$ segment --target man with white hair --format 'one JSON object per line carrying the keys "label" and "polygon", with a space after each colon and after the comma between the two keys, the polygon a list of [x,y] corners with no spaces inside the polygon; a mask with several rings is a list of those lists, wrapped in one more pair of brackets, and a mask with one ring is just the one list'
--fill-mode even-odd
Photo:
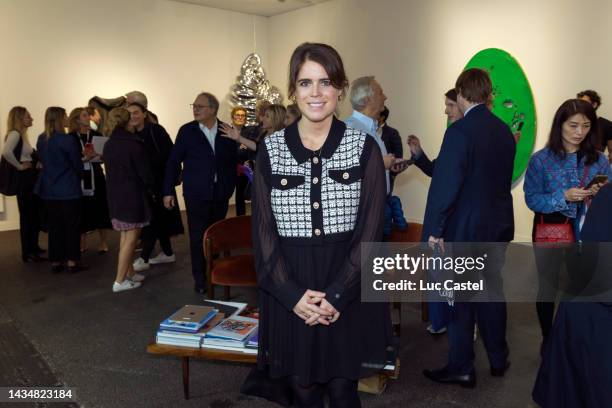
{"label": "man with white hair", "polygon": [[355,79],[352,83],[350,90],[350,100],[353,110],[352,115],[345,119],[346,126],[364,131],[375,139],[378,144],[383,155],[387,186],[386,193],[390,194],[390,182],[389,169],[394,165],[394,155],[388,154],[384,143],[381,138],[377,136],[378,122],[379,117],[384,108],[384,103],[387,98],[384,93],[379,83],[375,80],[374,76],[366,76]]}

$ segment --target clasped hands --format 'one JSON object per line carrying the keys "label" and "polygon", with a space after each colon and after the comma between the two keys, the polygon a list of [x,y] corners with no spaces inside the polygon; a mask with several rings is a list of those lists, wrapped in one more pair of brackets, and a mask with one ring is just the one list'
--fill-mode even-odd
{"label": "clasped hands", "polygon": [[337,321],[341,314],[325,299],[325,293],[308,289],[307,290],[292,310],[299,317],[304,320],[306,325],[313,326],[320,324],[327,326]]}

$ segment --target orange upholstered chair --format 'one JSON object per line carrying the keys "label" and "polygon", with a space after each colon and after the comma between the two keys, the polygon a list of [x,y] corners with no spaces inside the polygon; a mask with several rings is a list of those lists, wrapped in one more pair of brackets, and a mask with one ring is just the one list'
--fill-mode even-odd
{"label": "orange upholstered chair", "polygon": [[393,229],[389,237],[388,242],[420,242],[423,226],[422,224],[409,222],[408,227],[404,230],[399,230]]}
{"label": "orange upholstered chair", "polygon": [[257,286],[257,281],[254,260],[252,252],[251,225],[251,215],[234,217],[221,220],[213,224],[204,233],[204,250],[207,266],[206,272],[207,276],[207,293],[210,299],[214,299],[214,286],[224,286],[224,300],[229,300],[231,286]]}
{"label": "orange upholstered chair", "polygon": [[[423,226],[422,224],[409,222],[408,227],[404,230],[393,230],[388,240],[390,242],[420,242]],[[428,309],[427,302],[421,302],[421,313],[422,321],[428,321]]]}

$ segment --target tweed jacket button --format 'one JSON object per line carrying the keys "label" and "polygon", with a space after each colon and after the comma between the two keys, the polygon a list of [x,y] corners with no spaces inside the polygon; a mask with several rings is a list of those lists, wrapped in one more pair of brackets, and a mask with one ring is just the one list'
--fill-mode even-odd
{"label": "tweed jacket button", "polygon": [[282,186],[286,186],[288,182],[287,179],[283,178],[280,182]]}

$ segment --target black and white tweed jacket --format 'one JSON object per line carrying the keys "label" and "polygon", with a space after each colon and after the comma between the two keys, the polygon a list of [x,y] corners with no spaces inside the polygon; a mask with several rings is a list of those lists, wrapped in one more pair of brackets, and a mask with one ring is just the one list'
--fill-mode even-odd
{"label": "black and white tweed jacket", "polygon": [[265,145],[269,158],[271,173],[271,201],[272,211],[276,221],[278,233],[281,238],[322,238],[351,232],[355,227],[360,201],[362,170],[361,158],[368,135],[360,130],[349,128],[342,122],[334,118],[329,136],[321,149],[315,153],[303,147],[297,131],[297,125],[293,125],[271,135],[265,139]]}

